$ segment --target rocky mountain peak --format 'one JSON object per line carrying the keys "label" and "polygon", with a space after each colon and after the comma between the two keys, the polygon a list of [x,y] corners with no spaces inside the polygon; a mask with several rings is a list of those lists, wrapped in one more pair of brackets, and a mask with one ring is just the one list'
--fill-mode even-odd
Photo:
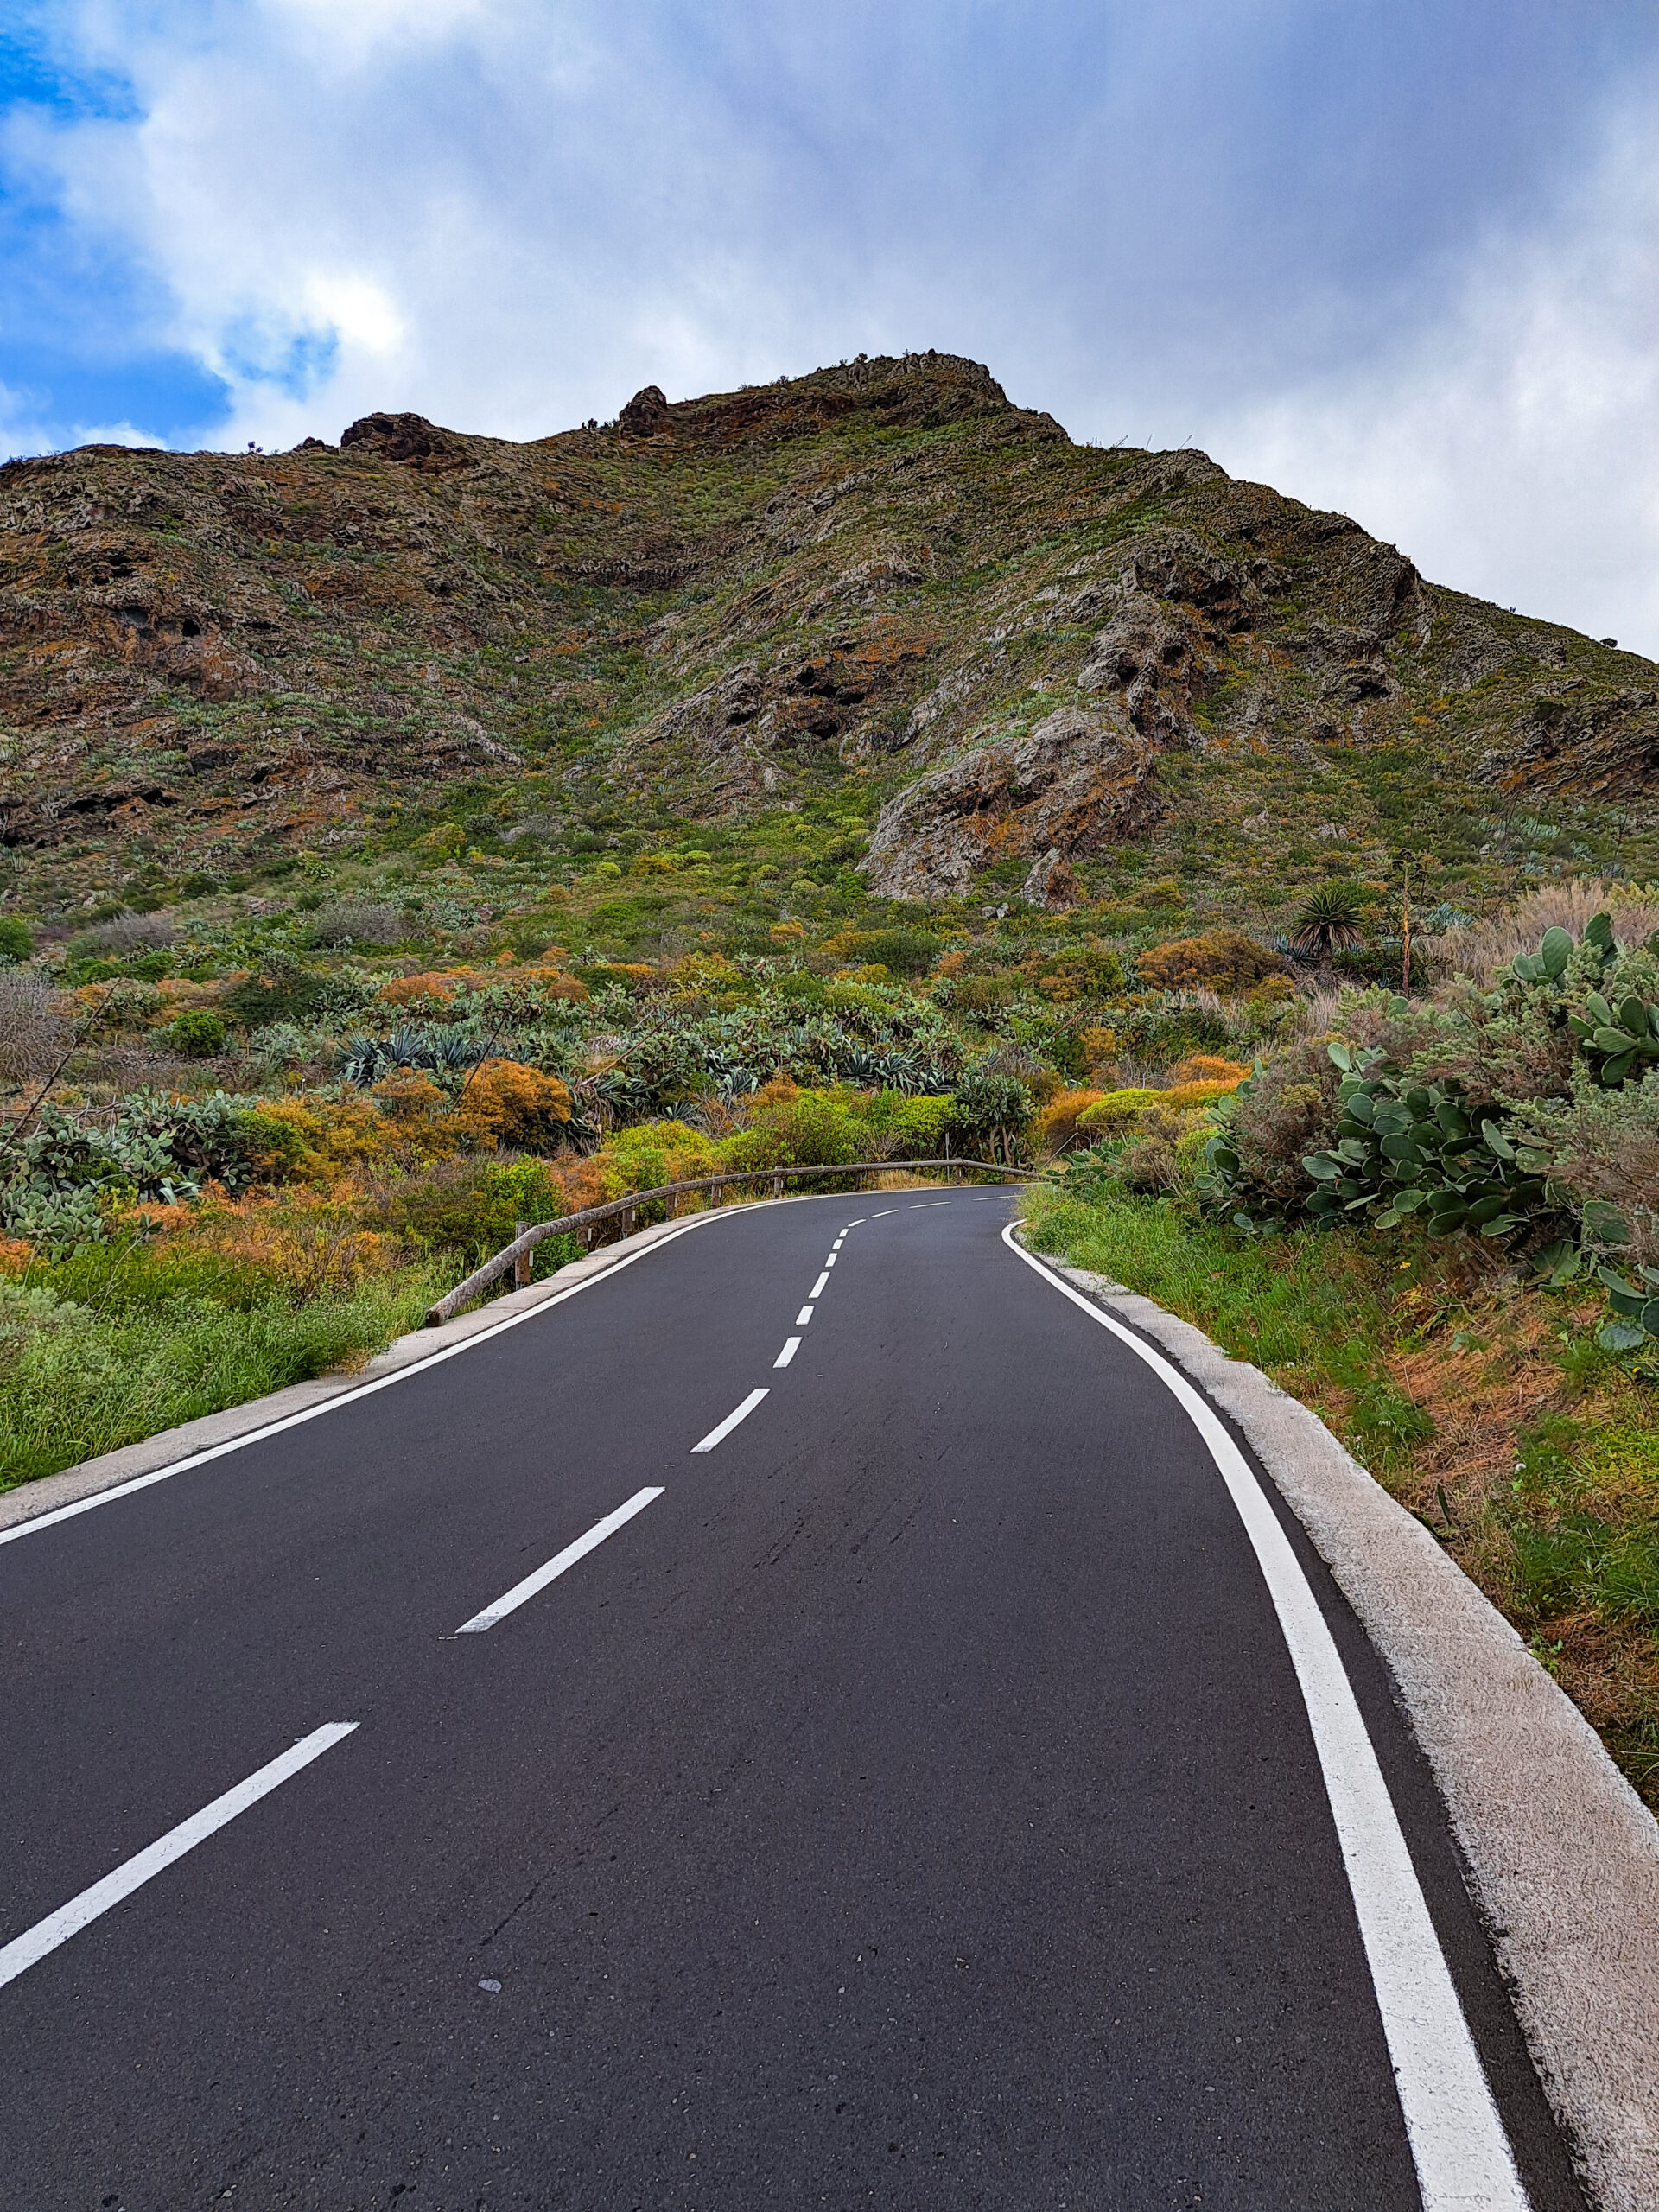
{"label": "rocky mountain peak", "polygon": [[430,807],[447,785],[536,785],[539,813],[569,824],[627,818],[740,820],[811,805],[861,822],[867,885],[895,899],[1082,901],[1131,864],[1244,887],[1269,906],[1336,866],[1385,874],[1396,850],[1441,851],[1446,870],[1507,868],[1522,835],[1567,861],[1596,851],[1597,822],[1648,819],[1659,773],[1659,670],[1637,656],[1445,589],[1357,524],[1230,477],[1206,455],[1080,447],[1047,415],[1015,405],[982,363],[931,352],[849,359],[798,377],[676,402],[647,384],[617,416],[526,442],[461,434],[411,412],[378,411],[285,454],[187,454],[101,448],[0,467],[0,840],[21,869],[95,879],[118,861],[238,868],[260,855],[362,840],[389,810]]}
{"label": "rocky mountain peak", "polygon": [[466,441],[453,432],[439,428],[417,413],[375,413],[355,421],[341,433],[340,449],[375,454],[387,461],[435,469],[463,465],[469,454]]}

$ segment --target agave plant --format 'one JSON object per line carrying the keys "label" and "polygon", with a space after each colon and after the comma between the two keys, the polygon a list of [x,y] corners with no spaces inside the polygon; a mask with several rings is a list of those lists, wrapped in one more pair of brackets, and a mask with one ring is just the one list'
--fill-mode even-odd
{"label": "agave plant", "polygon": [[372,1084],[391,1068],[403,1067],[436,1072],[469,1071],[481,1056],[488,1041],[455,1028],[399,1029],[385,1037],[351,1036],[344,1042],[341,1073],[345,1079],[363,1087]]}

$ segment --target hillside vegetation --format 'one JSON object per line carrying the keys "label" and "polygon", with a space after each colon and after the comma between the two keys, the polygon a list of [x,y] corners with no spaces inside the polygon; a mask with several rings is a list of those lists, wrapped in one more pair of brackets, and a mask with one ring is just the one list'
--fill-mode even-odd
{"label": "hillside vegetation", "polygon": [[1647,1789],[1659,1751],[1659,1491],[1653,1388],[1659,1326],[1659,904],[1640,887],[1659,876],[1659,671],[1631,654],[1438,588],[1352,523],[1229,478],[1203,455],[1079,448],[970,362],[918,354],[674,405],[645,391],[613,422],[518,445],[382,415],[282,456],[87,450],[0,468],[0,1484],[16,1483],[292,1379],[363,1360],[527,1221],[716,1169],[969,1154],[1053,1165],[1032,1221],[1052,1244],[1166,1300],[1307,1395],[1518,1621]]}

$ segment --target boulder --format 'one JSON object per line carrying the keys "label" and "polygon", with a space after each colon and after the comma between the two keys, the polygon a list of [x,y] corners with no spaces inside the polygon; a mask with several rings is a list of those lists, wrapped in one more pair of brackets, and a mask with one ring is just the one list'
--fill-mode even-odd
{"label": "boulder", "polygon": [[641,388],[620,410],[617,419],[618,428],[624,435],[640,437],[652,435],[667,426],[670,414],[670,404],[661,389],[653,385]]}

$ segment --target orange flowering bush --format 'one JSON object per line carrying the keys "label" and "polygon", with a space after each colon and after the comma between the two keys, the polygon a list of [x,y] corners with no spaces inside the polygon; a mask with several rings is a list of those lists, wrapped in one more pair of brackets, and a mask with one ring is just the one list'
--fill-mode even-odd
{"label": "orange flowering bush", "polygon": [[1099,1100],[1103,1093],[1093,1087],[1064,1090],[1041,1109],[1033,1123],[1033,1138],[1037,1151],[1046,1153],[1058,1152],[1071,1143],[1077,1135],[1079,1117]]}
{"label": "orange flowering bush", "polygon": [[451,998],[466,977],[461,972],[427,972],[392,978],[382,985],[376,995],[378,1001],[388,1005],[401,1006],[429,1001],[441,1004]]}
{"label": "orange flowering bush", "polygon": [[267,1182],[312,1182],[329,1180],[356,1166],[385,1157],[390,1136],[382,1116],[367,1100],[333,1101],[294,1098],[265,1101],[248,1110],[247,1125],[253,1139],[251,1157],[261,1180]]}
{"label": "orange flowering bush", "polygon": [[563,1080],[520,1062],[492,1058],[480,1065],[451,1118],[458,1134],[481,1148],[507,1144],[526,1150],[552,1148],[561,1142],[571,1114],[570,1093]]}
{"label": "orange flowering bush", "polygon": [[1170,1068],[1168,1074],[1170,1084],[1179,1085],[1197,1082],[1217,1081],[1236,1085],[1251,1072],[1250,1066],[1213,1053],[1194,1052],[1182,1057]]}
{"label": "orange flowering bush", "polygon": [[296,1302],[351,1290],[370,1274],[388,1273],[407,1257],[395,1238],[357,1227],[344,1207],[268,1199],[221,1205],[206,1211],[192,1237],[239,1268],[279,1287]]}

